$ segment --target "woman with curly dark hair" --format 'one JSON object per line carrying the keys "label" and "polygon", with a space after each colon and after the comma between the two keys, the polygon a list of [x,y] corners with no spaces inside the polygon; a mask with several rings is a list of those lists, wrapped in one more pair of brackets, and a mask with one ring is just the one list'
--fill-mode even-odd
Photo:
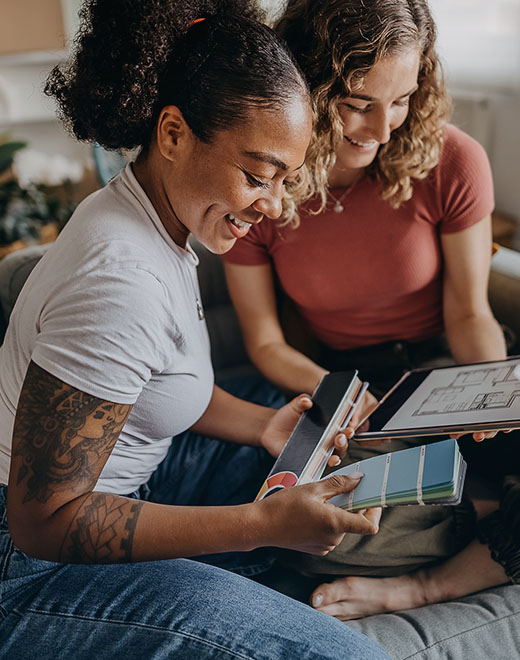
{"label": "woman with curly dark hair", "polygon": [[[239,316],[249,354],[261,373],[286,390],[312,389],[328,370],[357,368],[378,396],[387,391],[406,370],[451,358],[461,363],[503,359],[506,354],[503,334],[488,305],[487,285],[491,253],[492,176],[483,148],[447,121],[450,107],[435,49],[436,28],[425,0],[291,0],[276,29],[285,39],[309,81],[316,117],[306,168],[291,189],[282,223],[257,225],[224,258],[230,292]],[[303,572],[317,576],[314,585],[333,575],[385,575],[386,581],[353,576],[317,588],[311,602],[321,610],[345,619],[449,599],[519,578],[513,529],[498,513],[480,524],[481,537],[490,543],[496,562],[491,558],[488,546],[475,541],[449,562],[428,568],[460,550],[475,535],[471,502],[455,508],[397,509],[385,511],[378,536],[360,541],[350,536],[324,560],[303,556],[292,560]],[[292,347],[284,336],[275,301],[274,274],[310,329],[314,345],[305,353]],[[348,462],[363,459],[375,451],[352,443]],[[497,438],[494,453],[499,454],[506,439]],[[425,567],[411,576],[393,577]],[[495,434],[474,434],[475,441]],[[394,441],[392,450],[407,446]],[[507,498],[518,496],[509,488]]]}
{"label": "woman with curly dark hair", "polygon": [[[83,23],[71,62],[52,71],[45,91],[57,99],[63,116],[78,139],[96,141],[108,148],[140,148],[138,158],[104,188],[84,201],[29,278],[13,313],[0,355],[0,519],[1,605],[0,654],[3,658],[334,658],[388,658],[372,641],[328,617],[215,564],[222,564],[251,575],[266,558],[242,552],[276,546],[326,554],[348,532],[371,534],[377,531],[377,511],[355,516],[327,504],[331,495],[351,490],[360,479],[338,478],[289,490],[257,503],[249,503],[302,411],[312,404],[301,395],[279,411],[238,400],[215,386],[196,275],[197,258],[187,242],[190,233],[213,252],[223,253],[265,217],[278,218],[284,189],[302,165],[311,132],[309,91],[294,61],[274,33],[258,21],[244,1],[89,0],[82,10]],[[185,434],[188,428],[215,438]]]}

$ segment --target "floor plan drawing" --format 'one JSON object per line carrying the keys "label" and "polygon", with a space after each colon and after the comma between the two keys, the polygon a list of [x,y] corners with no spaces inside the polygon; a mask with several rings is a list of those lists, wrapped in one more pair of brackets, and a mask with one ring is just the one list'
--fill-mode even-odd
{"label": "floor plan drawing", "polygon": [[497,368],[487,367],[470,370],[463,370],[457,373],[450,384],[432,389],[430,393],[414,411],[411,416],[456,413],[486,409],[507,409],[512,407],[517,397],[520,397],[520,381],[517,367],[510,365]]}

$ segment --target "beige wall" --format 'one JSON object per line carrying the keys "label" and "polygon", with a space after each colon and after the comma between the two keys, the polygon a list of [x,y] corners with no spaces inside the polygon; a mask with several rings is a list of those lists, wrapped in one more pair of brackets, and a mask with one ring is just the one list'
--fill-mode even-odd
{"label": "beige wall", "polygon": [[56,50],[63,49],[65,45],[64,26],[62,12],[62,6],[60,0],[0,0],[0,54],[18,53],[27,51]]}

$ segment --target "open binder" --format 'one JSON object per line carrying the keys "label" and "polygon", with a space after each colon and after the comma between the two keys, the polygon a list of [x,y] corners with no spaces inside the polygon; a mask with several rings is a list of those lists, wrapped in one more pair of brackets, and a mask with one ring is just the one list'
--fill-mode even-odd
{"label": "open binder", "polygon": [[356,370],[326,374],[321,380],[312,396],[313,404],[312,408],[302,414],[290,437],[259,492],[257,500],[283,488],[314,481],[320,478],[334,449],[334,437],[347,426],[368,385],[359,379]]}

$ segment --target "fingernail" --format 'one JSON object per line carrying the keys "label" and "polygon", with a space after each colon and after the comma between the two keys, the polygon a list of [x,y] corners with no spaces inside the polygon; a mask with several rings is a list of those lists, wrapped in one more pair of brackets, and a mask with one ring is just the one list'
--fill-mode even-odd
{"label": "fingernail", "polygon": [[350,473],[348,476],[354,479],[361,478],[364,476],[364,473],[360,472],[361,471],[357,471]]}
{"label": "fingernail", "polygon": [[312,599],[312,603],[313,607],[318,607],[322,604],[323,600],[323,598],[322,594],[315,594]]}
{"label": "fingernail", "polygon": [[312,403],[311,399],[308,397],[302,397],[301,400],[302,403]]}
{"label": "fingernail", "polygon": [[346,429],[346,434],[348,434],[348,438],[350,439],[354,436],[355,432],[354,429],[353,429],[349,427],[349,428]]}
{"label": "fingernail", "polygon": [[346,445],[346,438],[344,434],[340,434],[342,435],[338,436],[337,443],[342,447]]}

